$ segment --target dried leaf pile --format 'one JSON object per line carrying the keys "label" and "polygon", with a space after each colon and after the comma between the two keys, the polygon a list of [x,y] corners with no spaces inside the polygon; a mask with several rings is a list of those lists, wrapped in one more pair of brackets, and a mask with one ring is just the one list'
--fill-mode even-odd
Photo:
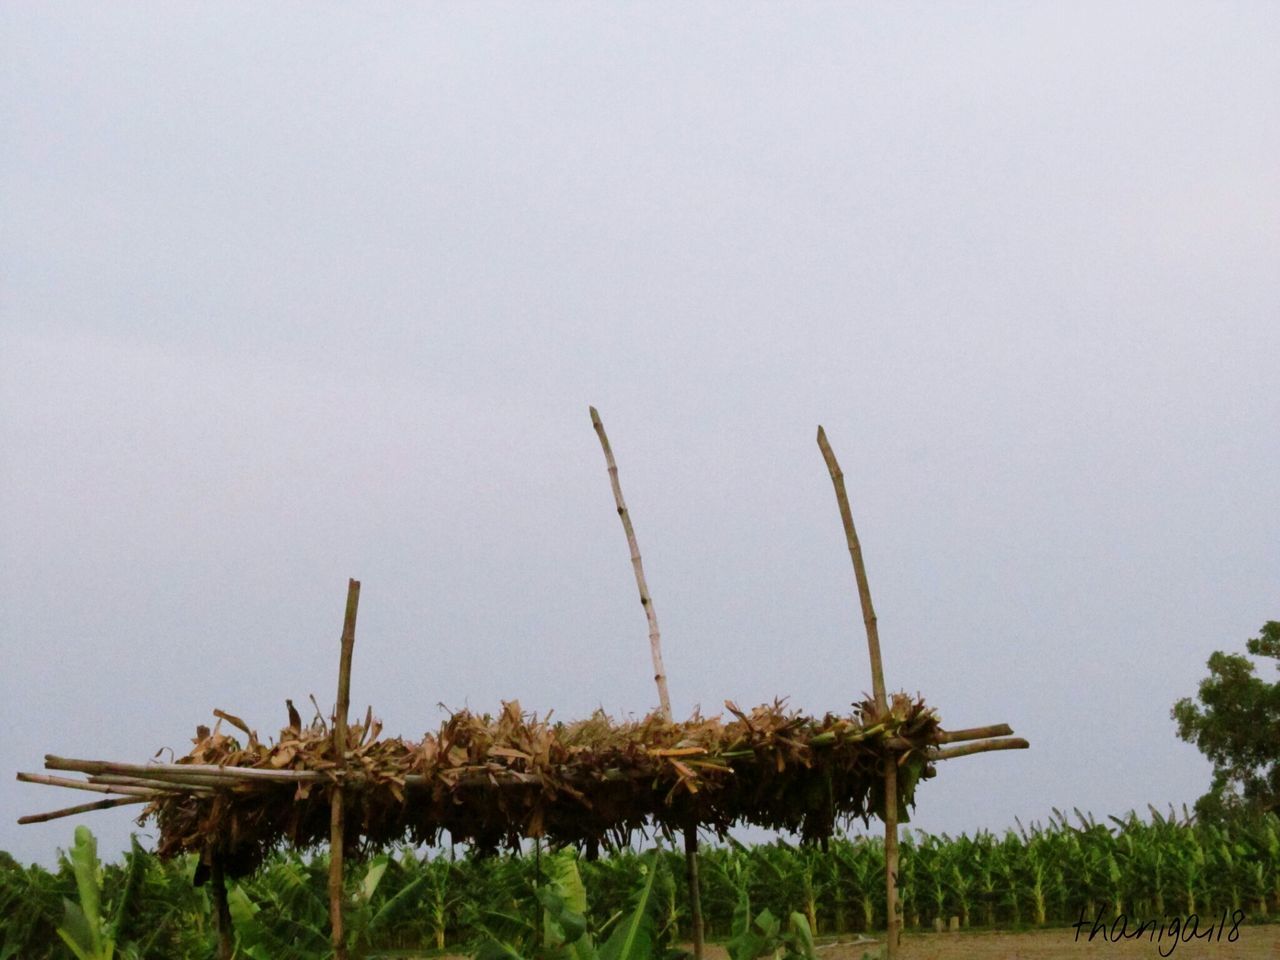
{"label": "dried leaf pile", "polygon": [[[444,832],[485,852],[518,845],[523,837],[545,837],[554,844],[625,843],[634,831],[654,828],[669,835],[693,823],[720,834],[737,822],[794,831],[811,841],[828,837],[842,819],[875,815],[883,801],[882,764],[887,749],[898,755],[903,806],[911,802],[916,781],[934,775],[927,751],[940,739],[937,715],[921,701],[897,693],[884,717],[870,700],[856,705],[850,716],[806,717],[777,702],[745,712],[726,702],[729,715],[667,723],[654,713],[639,721],[615,722],[602,712],[578,723],[550,723],[507,702],[497,716],[457,712],[419,742],[379,737],[380,723],[370,718],[350,726],[344,789],[348,843],[357,855],[403,841],[435,843]],[[158,850],[163,857],[194,850],[206,861],[219,855],[231,876],[252,872],[272,849],[282,846],[306,847],[327,841],[330,821],[329,796],[336,769],[333,734],[320,719],[305,727],[290,703],[290,721],[275,744],[263,743],[240,719],[217,710],[217,715],[245,734],[244,742],[216,727],[199,729],[192,750],[178,765],[217,765],[231,773],[251,769],[295,772],[297,779],[261,780],[224,779],[217,788],[185,793],[177,788],[148,804],[139,820],[154,817],[162,830]]]}

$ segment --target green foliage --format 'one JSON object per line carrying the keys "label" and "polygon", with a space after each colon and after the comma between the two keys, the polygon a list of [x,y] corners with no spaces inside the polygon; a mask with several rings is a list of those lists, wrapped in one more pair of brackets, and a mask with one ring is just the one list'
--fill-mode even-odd
{"label": "green foliage", "polygon": [[63,922],[57,929],[58,934],[78,960],[112,960],[115,950],[115,940],[101,911],[101,868],[98,860],[96,840],[88,828],[81,826],[75,829],[75,842],[67,856],[75,877],[79,903],[63,898],[64,915]]}
{"label": "green foliage", "polygon": [[478,960],[651,960],[664,956],[659,935],[659,899],[654,895],[656,878],[665,867],[657,851],[639,861],[640,873],[628,912],[614,916],[604,925],[612,928],[603,944],[598,947],[587,917],[588,898],[574,851],[565,849],[545,858],[545,882],[538,886],[536,893],[541,921],[529,918],[527,911],[514,913],[492,912],[475,954]]}
{"label": "green foliage", "polygon": [[805,915],[798,911],[792,911],[789,916],[788,928],[784,931],[778,918],[767,909],[752,917],[749,893],[744,889],[734,910],[733,935],[727,945],[731,960],[755,960],[765,956],[787,960],[816,960],[812,931]]}
{"label": "green foliage", "polygon": [[[1189,697],[1178,700],[1171,711],[1180,738],[1195,745],[1213,763],[1214,771],[1210,790],[1196,803],[1197,812],[1205,817],[1219,819],[1240,810],[1280,812],[1280,682],[1268,682],[1256,675],[1254,664],[1244,656],[1216,651],[1207,662],[1210,675],[1199,684],[1198,704]],[[1280,660],[1280,622],[1270,621],[1263,625],[1260,636],[1247,641],[1247,650],[1250,655]]]}
{"label": "green foliage", "polygon": [[[1280,915],[1280,817],[1270,814],[1213,821],[1150,811],[1149,817],[1094,818],[1056,811],[1047,824],[954,837],[905,830],[901,843],[900,888],[907,929],[931,929],[936,918],[992,927],[1068,924],[1099,912],[1148,918],[1243,908],[1251,918]],[[352,957],[436,948],[498,960],[664,960],[670,944],[690,938],[683,854],[672,851],[619,851],[600,861],[580,861],[570,849],[533,857],[431,857],[407,850],[347,866],[346,917]],[[162,862],[136,844],[119,864],[100,866],[88,832],[82,829],[56,872],[21,865],[0,854],[0,960],[47,960],[107,956],[114,943],[114,960],[208,960],[215,948],[208,888],[193,888],[193,858]],[[837,837],[827,851],[780,842],[749,847],[732,841],[700,851],[704,918],[709,937],[726,939],[735,960],[751,955],[808,958],[808,943],[819,929],[825,934],[877,934],[885,925],[883,845],[878,837]],[[329,955],[327,856],[277,855],[228,891],[240,957],[250,960],[315,960]],[[73,952],[57,932],[58,928],[76,944]]]}
{"label": "green foliage", "polygon": [[247,880],[230,886],[228,890],[228,903],[232,917],[237,953],[253,960],[306,960],[324,955],[329,949],[328,907],[325,895],[327,870],[315,860],[308,864],[296,858],[275,856],[270,863],[270,868]]}
{"label": "green foliage", "polygon": [[[36,865],[26,868],[19,865],[7,854],[0,854],[0,917],[4,918],[3,935],[0,939],[0,956],[44,957],[56,943],[59,954],[65,953],[55,928],[61,922],[63,897],[73,894],[74,882],[69,872],[51,873]],[[42,946],[43,953],[35,953],[37,943]]]}

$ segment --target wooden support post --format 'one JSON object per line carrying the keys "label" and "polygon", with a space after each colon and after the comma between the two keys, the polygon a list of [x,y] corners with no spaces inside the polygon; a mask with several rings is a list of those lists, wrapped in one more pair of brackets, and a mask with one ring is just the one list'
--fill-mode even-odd
{"label": "wooden support post", "polygon": [[704,935],[697,851],[698,847],[697,826],[691,825],[685,828],[684,841],[686,857],[687,877],[690,895],[691,934],[694,960],[703,960],[704,952]]}
{"label": "wooden support post", "polygon": [[900,940],[902,923],[898,893],[899,844],[898,828],[899,822],[898,800],[897,757],[891,751],[884,759],[885,828],[886,896],[887,927],[886,936],[886,957],[892,958],[896,957]]}
{"label": "wooden support post", "polygon": [[[872,675],[873,693],[877,709],[881,716],[887,716],[888,704],[884,679],[876,616],[873,607],[860,544],[856,532],[841,469],[823,429],[818,426],[817,441],[831,476],[852,562],[864,620]],[[898,814],[897,759],[893,751],[889,751],[884,758],[884,785],[887,921],[886,954],[890,959],[897,956],[901,926],[897,891],[898,853]]]}
{"label": "wooden support post", "polygon": [[217,960],[233,960],[233,927],[229,906],[223,865],[221,859],[215,856],[211,868],[209,881],[211,897],[213,901],[215,929],[217,934]]}
{"label": "wooden support post", "polygon": [[546,930],[545,921],[545,909],[538,892],[542,884],[542,837],[537,835],[534,839],[534,891],[536,932],[536,939],[539,944],[545,945],[544,939]]}
{"label": "wooden support post", "polygon": [[341,645],[337,700],[334,720],[333,737],[336,779],[331,789],[329,896],[331,937],[335,960],[348,960],[343,921],[343,877],[344,803],[342,778],[346,768],[347,734],[347,718],[349,707],[351,666],[360,589],[360,583],[352,578],[349,583]]}

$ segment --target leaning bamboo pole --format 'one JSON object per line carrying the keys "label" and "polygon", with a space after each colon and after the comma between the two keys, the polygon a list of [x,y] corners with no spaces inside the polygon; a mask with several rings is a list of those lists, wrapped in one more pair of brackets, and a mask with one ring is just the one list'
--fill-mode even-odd
{"label": "leaning bamboo pole", "polygon": [[593,426],[602,446],[618,513],[629,545],[633,569],[642,604],[648,621],[650,646],[654,672],[654,679],[657,686],[661,710],[665,721],[671,722],[672,716],[666,675],[662,657],[659,626],[647,585],[636,535],[621,490],[617,466],[603,425],[595,406],[590,406],[589,410]]}
{"label": "leaning bamboo pole", "polygon": [[[673,722],[666,675],[661,652],[660,632],[655,610],[647,585],[637,539],[621,489],[617,465],[603,424],[595,407],[590,405],[589,410],[592,423],[603,450],[618,514],[621,520],[629,547],[636,583],[648,623],[651,654],[662,716],[667,723]],[[684,841],[688,883],[689,887],[693,953],[695,960],[703,960],[704,944],[700,890],[697,856],[698,840],[696,822],[685,826]]]}
{"label": "leaning bamboo pole", "polygon": [[[877,625],[860,544],[856,532],[841,469],[821,424],[817,433],[817,441],[831,476],[853,567],[862,610],[870,659],[874,698],[880,715],[886,716],[888,708]],[[886,873],[886,906],[887,914],[886,957],[896,958],[901,926],[898,898],[897,877],[899,857],[898,842],[898,812],[897,757],[891,750],[883,760]]]}
{"label": "leaning bamboo pole", "polygon": [[853,566],[865,627],[871,666],[873,693],[878,708],[883,712],[886,706],[886,694],[878,632],[877,618],[873,607],[860,544],[857,536],[841,469],[823,428],[819,425],[817,441],[831,476]]}
{"label": "leaning bamboo pole", "polygon": [[[330,857],[328,886],[332,943],[335,960],[348,960],[343,923],[343,853],[344,831],[344,795],[342,777],[338,776],[331,788]],[[350,676],[360,589],[360,582],[351,578],[349,582],[341,645],[337,698],[333,731],[336,770],[345,772],[347,747],[347,716],[349,708]]]}

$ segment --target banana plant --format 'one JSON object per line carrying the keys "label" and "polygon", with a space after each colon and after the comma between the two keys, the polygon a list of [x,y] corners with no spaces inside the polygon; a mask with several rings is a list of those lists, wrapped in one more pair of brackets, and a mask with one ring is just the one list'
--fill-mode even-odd
{"label": "banana plant", "polygon": [[613,920],[607,939],[597,947],[587,919],[587,894],[573,849],[565,849],[543,859],[545,881],[536,890],[542,922],[531,920],[526,914],[489,911],[480,946],[475,953],[476,960],[651,960],[663,956],[658,931],[659,898],[655,896],[655,881],[664,864],[656,852],[643,858],[641,882],[633,897],[630,912]]}
{"label": "banana plant", "polygon": [[730,960],[755,960],[762,957],[770,957],[776,960],[816,960],[812,931],[804,913],[795,910],[790,914],[787,929],[783,930],[779,919],[767,909],[752,917],[749,893],[744,889],[741,893],[734,913],[733,936],[727,944]]}
{"label": "banana plant", "polygon": [[[391,862],[392,869],[388,872],[395,892],[388,892],[385,878],[378,892],[380,904],[368,921],[368,934],[372,936],[406,925],[421,926],[433,942],[436,950],[445,949],[447,933],[462,897],[456,888],[458,869],[453,861],[443,857],[418,859],[411,849],[405,848],[398,861]],[[412,923],[416,914],[422,917],[420,924]]]}
{"label": "banana plant", "polygon": [[757,860],[751,857],[747,848],[733,838],[728,836],[728,846],[714,847],[699,853],[699,861],[703,871],[701,880],[703,908],[708,931],[715,930],[717,918],[728,918],[729,922],[722,929],[732,935],[732,919],[735,908],[744,892],[749,892],[756,879],[755,874],[759,865]]}
{"label": "banana plant", "polygon": [[785,858],[788,863],[789,871],[798,877],[803,909],[811,934],[816,936],[819,930],[818,906],[828,892],[828,875],[823,869],[823,863],[829,855],[814,845],[793,846],[779,841],[778,846],[788,852]]}
{"label": "banana plant", "polygon": [[[234,885],[229,891],[228,898],[239,952],[250,960],[306,960],[327,954],[330,945],[328,905],[323,893],[326,865],[320,857],[308,864],[294,857],[275,857],[270,871],[257,880]],[[392,868],[403,869],[386,853],[371,859],[355,879],[344,909],[347,946],[356,957],[369,950],[373,936],[388,929],[394,919],[403,913],[435,878],[433,870],[414,871],[396,893],[387,897],[377,896],[384,879]]]}
{"label": "banana plant", "polygon": [[[861,910],[861,930],[869,932],[875,929],[877,914],[883,912],[884,874],[885,865],[883,845],[865,840],[856,843],[844,840],[831,844],[831,853],[841,865],[843,875],[847,878],[848,886]],[[918,900],[916,868],[921,862],[917,847],[909,845],[903,851],[907,854],[900,863],[900,883],[913,904]]]}
{"label": "banana plant", "polygon": [[[66,858],[74,873],[79,903],[63,898],[64,920],[56,932],[78,960],[113,960],[119,935],[137,896],[145,861],[137,840],[133,838],[132,859],[112,918],[108,920],[103,911],[102,867],[98,859],[96,838],[87,827],[80,826],[75,829],[75,842]],[[135,950],[122,951],[122,956],[136,956]]]}
{"label": "banana plant", "polygon": [[277,855],[268,860],[268,868],[258,875],[229,886],[228,899],[238,953],[251,960],[304,960],[321,955],[329,949],[328,907],[324,892],[325,865],[320,857],[309,864],[296,857]]}
{"label": "banana plant", "polygon": [[995,905],[998,899],[998,879],[995,868],[999,855],[999,848],[993,835],[988,831],[981,831],[974,838],[971,849],[973,856],[973,892],[974,902],[981,905],[982,911],[981,922],[986,926],[993,926],[995,922]]}
{"label": "banana plant", "polygon": [[56,930],[61,920],[63,897],[75,888],[70,872],[54,874],[35,864],[24,868],[6,853],[0,853],[0,917],[4,917],[4,936],[0,948],[0,958],[32,956],[35,945],[57,943]]}

